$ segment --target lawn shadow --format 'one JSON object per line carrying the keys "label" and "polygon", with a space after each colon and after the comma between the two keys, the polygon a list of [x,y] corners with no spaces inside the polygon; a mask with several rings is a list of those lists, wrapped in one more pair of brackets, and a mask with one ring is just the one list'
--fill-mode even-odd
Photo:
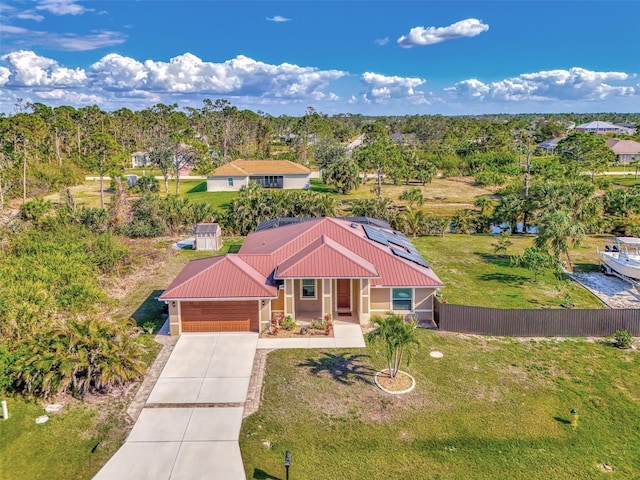
{"label": "lawn shadow", "polygon": [[376,371],[361,362],[362,359],[369,358],[369,355],[363,354],[350,354],[345,352],[338,354],[327,352],[323,352],[321,358],[309,358],[298,366],[310,368],[310,372],[315,376],[317,376],[324,372],[328,373],[333,380],[345,385],[353,385],[356,381],[371,385],[374,384],[373,377]]}
{"label": "lawn shadow", "polygon": [[164,322],[164,318],[162,318],[162,314],[165,313],[166,305],[162,302],[157,300],[157,297],[162,294],[163,290],[153,290],[131,315],[131,317],[136,321],[137,325],[141,326],[150,321],[155,323],[155,328],[156,332],[160,328]]}
{"label": "lawn shadow", "polygon": [[251,478],[258,480],[281,480],[281,478],[269,474],[261,469],[257,468],[255,468],[253,473],[253,477]]}
{"label": "lawn shadow", "polygon": [[569,425],[571,422],[568,420],[557,416],[553,419],[560,423],[567,425]]}
{"label": "lawn shadow", "polygon": [[487,263],[491,263],[503,266],[510,266],[510,255],[491,254],[484,252],[472,252],[477,256]]}
{"label": "lawn shadow", "polygon": [[188,194],[194,193],[207,192],[207,183],[208,182],[204,181],[196,185],[186,192]]}
{"label": "lawn shadow", "polygon": [[493,273],[489,274],[480,275],[479,279],[483,281],[495,281],[506,284],[511,284],[522,285],[532,280],[527,277],[520,275],[509,274],[499,273]]}
{"label": "lawn shadow", "polygon": [[587,272],[596,272],[600,271],[600,266],[596,264],[592,263],[576,263],[572,266],[574,266],[574,271]]}

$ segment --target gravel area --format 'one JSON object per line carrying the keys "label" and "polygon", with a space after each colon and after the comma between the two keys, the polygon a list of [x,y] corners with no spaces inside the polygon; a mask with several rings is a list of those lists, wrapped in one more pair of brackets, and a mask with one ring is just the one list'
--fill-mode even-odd
{"label": "gravel area", "polygon": [[629,283],[613,276],[606,276],[602,273],[595,273],[575,272],[569,276],[584,286],[598,297],[611,308],[618,309],[636,309],[640,308],[640,291]]}

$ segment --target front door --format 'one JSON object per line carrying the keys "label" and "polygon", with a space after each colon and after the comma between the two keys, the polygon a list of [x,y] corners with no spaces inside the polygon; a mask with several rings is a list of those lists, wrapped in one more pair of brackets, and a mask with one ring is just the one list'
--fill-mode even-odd
{"label": "front door", "polygon": [[350,310],[351,306],[351,300],[350,295],[351,283],[350,279],[337,279],[337,309],[343,309]]}

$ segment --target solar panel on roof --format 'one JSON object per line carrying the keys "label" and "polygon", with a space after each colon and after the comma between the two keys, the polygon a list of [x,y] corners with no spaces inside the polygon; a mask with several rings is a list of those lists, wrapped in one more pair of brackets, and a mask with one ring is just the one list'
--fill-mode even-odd
{"label": "solar panel on roof", "polygon": [[426,268],[430,268],[428,264],[420,255],[408,252],[395,248],[391,248],[392,252],[397,256],[413,262]]}
{"label": "solar panel on roof", "polygon": [[383,231],[377,229],[367,225],[363,225],[363,230],[364,228],[365,233],[369,239],[385,246],[389,245],[388,241],[383,234]]}

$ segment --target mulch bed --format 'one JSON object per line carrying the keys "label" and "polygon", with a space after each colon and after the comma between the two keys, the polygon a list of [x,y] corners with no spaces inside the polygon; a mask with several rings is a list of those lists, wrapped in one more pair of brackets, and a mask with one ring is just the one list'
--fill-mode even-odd
{"label": "mulch bed", "polygon": [[306,334],[300,334],[300,327],[296,327],[295,329],[291,330],[279,329],[276,335],[272,334],[267,330],[259,334],[259,338],[328,338],[333,338],[334,336],[333,330],[332,328],[327,336],[324,330],[321,330],[309,328]]}
{"label": "mulch bed", "polygon": [[395,378],[391,378],[387,372],[377,372],[376,377],[378,382],[383,388],[392,392],[397,392],[404,391],[410,388],[413,383],[412,379],[408,375],[401,371],[397,374]]}

